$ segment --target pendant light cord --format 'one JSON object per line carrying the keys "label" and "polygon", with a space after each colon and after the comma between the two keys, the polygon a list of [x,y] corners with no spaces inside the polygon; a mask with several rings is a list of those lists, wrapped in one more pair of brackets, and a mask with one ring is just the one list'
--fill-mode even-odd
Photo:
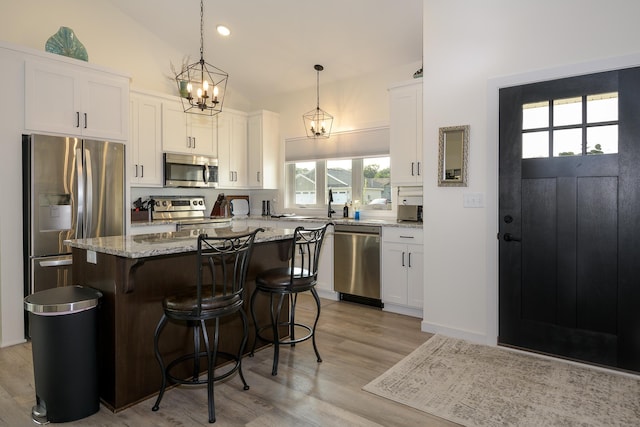
{"label": "pendant light cord", "polygon": [[203,26],[203,0],[201,0],[200,15],[200,21],[201,19],[200,26],[200,48],[201,62],[203,59],[203,45],[204,41],[203,34],[204,33]]}

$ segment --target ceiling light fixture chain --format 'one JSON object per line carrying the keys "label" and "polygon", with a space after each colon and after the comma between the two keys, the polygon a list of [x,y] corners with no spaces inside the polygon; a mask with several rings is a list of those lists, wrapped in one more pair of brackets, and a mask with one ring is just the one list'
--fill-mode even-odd
{"label": "ceiling light fixture chain", "polygon": [[[190,113],[204,115],[213,116],[221,112],[228,78],[228,74],[222,70],[206,62],[204,58],[204,11],[203,0],[200,0],[200,60],[183,68],[176,78],[185,113]],[[212,94],[208,89],[212,86]]]}
{"label": "ceiling light fixture chain", "polygon": [[314,67],[317,73],[317,83],[316,87],[317,101],[316,108],[304,114],[303,119],[307,136],[309,138],[315,139],[320,138],[329,138],[331,131],[333,120],[333,116],[322,110],[319,106],[319,72],[324,70],[323,65],[316,64]]}

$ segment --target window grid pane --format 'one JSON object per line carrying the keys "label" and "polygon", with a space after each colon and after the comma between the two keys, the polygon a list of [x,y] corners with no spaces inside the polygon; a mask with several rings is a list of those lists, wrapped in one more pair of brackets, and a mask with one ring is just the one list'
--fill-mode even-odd
{"label": "window grid pane", "polygon": [[553,116],[554,126],[577,125],[583,123],[582,114],[582,98],[578,97],[568,98],[554,101]]}
{"label": "window grid pane", "polygon": [[549,126],[549,104],[548,100],[543,102],[533,103],[523,105],[523,130],[545,128]]}
{"label": "window grid pane", "polygon": [[554,131],[553,136],[554,140],[553,149],[553,157],[564,156],[582,155],[582,128],[578,129],[567,129]]}
{"label": "window grid pane", "polygon": [[316,203],[316,168],[315,162],[297,162],[295,165],[295,203],[298,205],[312,205]]}
{"label": "window grid pane", "polygon": [[587,155],[600,154],[613,154],[618,152],[618,125],[611,125],[607,126],[588,127],[587,131]]}

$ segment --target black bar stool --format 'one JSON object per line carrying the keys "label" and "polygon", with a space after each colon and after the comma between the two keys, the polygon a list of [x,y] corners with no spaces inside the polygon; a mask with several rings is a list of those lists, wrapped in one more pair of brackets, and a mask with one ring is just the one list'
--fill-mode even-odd
{"label": "black bar stool", "polygon": [[[255,237],[258,231],[265,231],[259,228],[250,233],[232,235],[228,237],[220,237],[210,238],[205,234],[198,236],[197,266],[197,283],[180,294],[168,296],[163,301],[164,312],[157,326],[154,337],[154,349],[162,374],[162,382],[160,391],[152,410],[157,412],[168,382],[188,385],[207,384],[209,417],[209,423],[215,423],[214,382],[228,377],[237,371],[244,385],[244,390],[250,389],[242,372],[242,358],[248,335],[247,317],[243,308],[245,279]],[[179,322],[193,328],[194,352],[177,357],[165,366],[159,348],[160,335],[169,320]],[[243,337],[237,355],[218,351],[220,318],[240,312],[243,328]],[[231,368],[219,376],[215,376],[216,361],[219,355],[235,362]],[[185,366],[192,368],[190,378],[185,379],[183,375],[176,374],[172,375],[171,371],[180,364],[183,374]],[[215,320],[213,343],[210,342],[206,327],[207,320]],[[206,358],[206,378],[200,379],[202,358]],[[205,349],[200,349],[203,342]]]}
{"label": "black bar stool", "polygon": [[[330,222],[321,227],[315,228],[297,227],[292,238],[290,265],[286,267],[271,269],[259,274],[256,278],[256,286],[250,300],[251,312],[254,320],[256,336],[250,355],[253,356],[258,339],[274,345],[274,357],[272,375],[277,375],[277,370],[280,344],[293,346],[297,343],[311,339],[318,362],[322,362],[316,343],[315,332],[319,319],[321,308],[320,300],[315,287],[317,283],[318,265],[322,244],[327,227],[334,224]],[[317,309],[315,319],[312,326],[296,322],[295,313],[298,294],[309,290],[315,301]],[[254,308],[256,297],[260,292],[269,296],[271,322],[267,325],[258,325]],[[286,300],[290,304],[288,318],[283,320],[281,315]],[[280,337],[279,327],[287,327],[289,337]],[[304,336],[296,338],[296,326],[306,331]],[[263,333],[268,330],[272,331],[271,336],[265,337]]]}

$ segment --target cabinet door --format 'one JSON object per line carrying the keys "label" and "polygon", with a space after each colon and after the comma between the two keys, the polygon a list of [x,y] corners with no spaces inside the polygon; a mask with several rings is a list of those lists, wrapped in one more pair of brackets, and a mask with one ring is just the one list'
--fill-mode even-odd
{"label": "cabinet door", "polygon": [[77,74],[67,67],[36,61],[25,61],[25,128],[29,130],[50,132],[81,136],[81,130],[79,106],[81,102],[80,86]]}
{"label": "cabinet door", "polygon": [[390,140],[391,174],[393,185],[421,185],[423,168],[422,161],[422,87],[421,83],[401,87],[390,90]]}
{"label": "cabinet door", "polygon": [[230,153],[231,153],[231,159],[230,163],[232,168],[235,172],[235,186],[242,187],[247,187],[247,116],[234,115],[232,118],[232,133]]}
{"label": "cabinet door", "polygon": [[416,308],[422,308],[424,302],[423,298],[424,292],[424,274],[423,267],[424,263],[423,256],[423,245],[407,245],[407,249],[409,256],[407,263],[407,305]]}
{"label": "cabinet door", "polygon": [[162,150],[179,153],[190,153],[190,141],[187,137],[187,123],[186,115],[180,102],[163,101],[162,106]]}
{"label": "cabinet door", "polygon": [[248,184],[251,188],[274,189],[278,189],[279,165],[279,114],[268,111],[261,111],[261,112],[250,115],[248,121],[248,156],[247,179]]}
{"label": "cabinet door", "polygon": [[[319,261],[318,280],[318,288],[327,291],[333,291],[334,274],[333,269],[334,234],[331,226],[325,234],[323,242]],[[314,227],[318,227],[323,224],[314,224]]]}
{"label": "cabinet door", "polygon": [[385,242],[383,242],[382,261],[382,301],[385,303],[407,305],[407,270],[406,266],[408,261],[407,244]]}
{"label": "cabinet door", "polygon": [[216,115],[217,121],[217,130],[219,170],[219,188],[228,188],[233,186],[234,176],[231,166],[230,159],[231,155],[230,151],[231,147],[231,119],[227,112]]}
{"label": "cabinet door", "polygon": [[111,78],[100,74],[96,73],[83,73],[82,88],[82,104],[79,110],[82,124],[82,135],[89,138],[102,138],[110,140],[127,140],[128,128],[129,85],[127,81],[120,78]]}
{"label": "cabinet door", "polygon": [[132,164],[131,185],[162,186],[162,101],[150,97],[132,95],[131,146]]}
{"label": "cabinet door", "polygon": [[128,140],[129,104],[129,85],[127,79],[103,72],[80,69],[69,64],[41,61],[25,61],[25,129],[41,131],[99,139],[118,140],[124,141]]}
{"label": "cabinet door", "polygon": [[219,188],[245,187],[247,184],[246,180],[247,148],[247,117],[230,112],[223,112],[217,116],[218,157],[219,159]]}
{"label": "cabinet door", "polygon": [[217,145],[217,140],[215,128],[216,118],[209,116],[204,116],[192,115],[187,119],[190,124],[188,128],[191,138],[191,145],[194,153],[216,158],[218,152]]}

